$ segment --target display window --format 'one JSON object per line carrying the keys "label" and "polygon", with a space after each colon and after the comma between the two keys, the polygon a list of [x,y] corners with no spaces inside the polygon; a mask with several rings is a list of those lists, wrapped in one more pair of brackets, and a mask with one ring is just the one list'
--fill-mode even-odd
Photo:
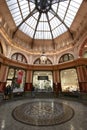
{"label": "display window", "polygon": [[34,71],[33,76],[33,86],[34,86],[36,91],[40,91],[40,92],[44,91],[45,92],[49,91],[53,91],[53,76],[51,71]]}
{"label": "display window", "polygon": [[79,91],[79,87],[78,80],[77,73],[75,68],[73,68],[69,69],[61,70],[60,72],[61,84],[62,92],[72,92]]}
{"label": "display window", "polygon": [[25,81],[25,77],[26,73],[25,75],[25,70],[17,68],[9,68],[7,79],[6,86],[10,85],[12,89],[13,93],[18,92],[23,92],[24,90]]}

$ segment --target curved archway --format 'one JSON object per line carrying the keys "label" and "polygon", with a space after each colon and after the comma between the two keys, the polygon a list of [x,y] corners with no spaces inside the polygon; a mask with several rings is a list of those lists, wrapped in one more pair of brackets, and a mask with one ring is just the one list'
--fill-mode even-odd
{"label": "curved archway", "polygon": [[60,63],[66,62],[74,59],[74,56],[71,54],[69,53],[65,53],[67,54],[64,54],[60,57],[59,62]]}
{"label": "curved archway", "polygon": [[20,62],[27,63],[27,60],[23,54],[19,53],[14,53],[11,57],[11,59],[16,60]]}

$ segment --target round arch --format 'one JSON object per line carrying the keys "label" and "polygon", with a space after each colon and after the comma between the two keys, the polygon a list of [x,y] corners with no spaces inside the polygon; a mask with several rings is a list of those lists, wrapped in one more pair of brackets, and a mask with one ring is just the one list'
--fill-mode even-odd
{"label": "round arch", "polygon": [[15,53],[14,52],[11,56],[11,59],[19,61],[19,62],[28,63],[26,58],[22,53],[18,52]]}
{"label": "round arch", "polygon": [[61,56],[59,59],[58,63],[61,63],[69,61],[74,59],[74,58],[73,54],[70,53],[66,53],[62,55]]}

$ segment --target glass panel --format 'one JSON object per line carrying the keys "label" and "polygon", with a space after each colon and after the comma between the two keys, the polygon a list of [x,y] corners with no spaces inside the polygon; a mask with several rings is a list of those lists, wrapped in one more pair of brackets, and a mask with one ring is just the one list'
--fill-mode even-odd
{"label": "glass panel", "polygon": [[42,22],[44,22],[48,21],[45,13],[42,13],[41,17],[40,18],[40,22],[44,21]]}
{"label": "glass panel", "polygon": [[[77,76],[76,69],[73,68],[71,69],[62,70],[60,73],[61,81],[62,91],[65,92],[72,92],[79,91],[78,77]],[[69,75],[70,75],[70,76],[69,77]]]}
{"label": "glass panel", "polygon": [[17,3],[17,0],[12,1],[14,0],[6,0],[9,6],[10,5]]}
{"label": "glass panel", "polygon": [[64,55],[64,62],[69,60],[68,57],[68,55]]}
{"label": "glass panel", "polygon": [[64,21],[66,21],[70,23],[72,23],[72,19],[68,18],[67,16]]}
{"label": "glass panel", "polygon": [[23,13],[23,19],[25,19],[27,17],[28,13],[27,14],[28,11],[24,12]]}
{"label": "glass panel", "polygon": [[73,12],[76,16],[76,13],[78,10],[79,9],[72,6],[69,6],[69,10],[73,11]]}
{"label": "glass panel", "polygon": [[66,27],[62,24],[61,25],[54,29],[53,31],[53,35],[54,37],[58,36],[67,31]]}
{"label": "glass panel", "polygon": [[36,28],[36,26],[37,22],[34,17],[30,17],[26,22],[27,23],[26,27],[28,25],[32,27],[30,28],[34,28],[32,29]]}
{"label": "glass panel", "polygon": [[20,54],[18,54],[17,60],[21,62],[22,60],[22,55]]}
{"label": "glass panel", "polygon": [[81,5],[76,2],[72,0],[70,3],[71,6],[76,8],[80,8],[78,7]]}
{"label": "glass panel", "polygon": [[60,35],[60,33],[57,27],[56,29],[55,29],[52,31],[53,35],[54,39],[55,38]]}
{"label": "glass panel", "polygon": [[20,21],[21,23],[22,19],[20,15],[16,15],[16,17],[14,17],[15,22]]}
{"label": "glass panel", "polygon": [[[50,71],[35,71],[33,75],[33,86],[35,87],[35,91],[41,91],[39,92],[43,91],[41,92],[45,91],[43,92],[53,91],[53,79],[52,72]],[[38,77],[39,77],[39,78],[38,79]],[[41,78],[40,79],[40,77],[41,77]]]}
{"label": "glass panel", "polygon": [[76,1],[74,0],[73,1],[79,4],[81,4],[83,0]]}
{"label": "glass panel", "polygon": [[75,20],[74,19],[73,15],[72,15],[68,13],[66,14],[66,18],[70,18],[71,20]]}
{"label": "glass panel", "polygon": [[11,58],[11,59],[16,60],[17,55],[15,54],[13,54]]}
{"label": "glass panel", "polygon": [[59,6],[59,10],[65,12],[66,12],[66,8],[67,6],[60,4]]}
{"label": "glass panel", "polygon": [[33,16],[37,21],[38,19],[39,13],[38,12],[34,14]]}
{"label": "glass panel", "polygon": [[24,4],[25,5],[20,6],[21,10],[25,10],[25,12],[27,8],[28,10],[28,14],[29,12],[29,10],[28,5]]}
{"label": "glass panel", "polygon": [[74,59],[73,55],[69,54],[69,60],[73,60]]}
{"label": "glass panel", "polygon": [[[57,3],[54,2],[52,6],[51,5],[52,10],[51,8],[48,12],[44,13],[41,12],[36,9],[37,14],[36,12],[33,16],[32,16],[27,19],[27,21],[23,21],[25,22],[20,26],[20,30],[24,32],[26,34],[33,38],[34,31],[40,31],[41,31],[40,34],[45,29],[46,31],[46,36],[44,36],[44,39],[51,39],[51,35],[49,31],[50,31],[48,24],[49,25],[48,23],[44,23],[47,25],[45,27],[44,25],[44,29],[43,28],[42,20],[44,22],[50,22],[51,27],[51,31],[53,34],[54,38],[55,38],[60,35],[66,31],[68,30],[63,28],[65,27],[58,26],[61,24],[60,18],[69,28],[70,27],[76,15],[83,0],[76,1],[74,0],[66,0],[68,1],[64,1]],[[13,0],[15,1],[11,0],[6,0],[7,2],[8,7],[16,24],[17,27],[21,22],[22,22],[25,17],[26,19],[26,15],[27,17],[31,11],[35,8],[35,1],[31,2],[27,0]],[[37,34],[40,32],[36,32],[35,39],[43,39],[43,37]],[[41,15],[41,17],[39,21],[38,21],[38,17],[40,13]],[[39,24],[38,25],[38,29],[36,30],[37,21]],[[60,17],[58,20],[57,16],[57,14]],[[46,15],[48,14],[48,20],[46,16]]]}
{"label": "glass panel", "polygon": [[37,29],[39,31],[40,30],[44,31],[42,30],[46,31],[50,31],[50,30],[48,22],[39,22]]}
{"label": "glass panel", "polygon": [[30,3],[30,9],[31,11],[35,8],[35,4],[34,4],[30,2],[29,5]]}
{"label": "glass panel", "polygon": [[66,19],[65,21],[64,19],[65,24],[69,27],[71,26],[71,22]]}
{"label": "glass panel", "polygon": [[63,11],[59,11],[58,14],[58,15],[61,19],[62,21],[64,19],[65,13]]}
{"label": "glass panel", "polygon": [[23,0],[19,1],[20,6],[23,6],[21,5],[26,6],[28,7],[28,5],[27,0],[25,1],[26,0]]}
{"label": "glass panel", "polygon": [[25,63],[27,63],[26,58],[25,60],[24,56],[22,62]]}
{"label": "glass panel", "polygon": [[9,69],[8,75],[7,79],[13,79],[14,75],[14,69]]}
{"label": "glass panel", "polygon": [[49,18],[50,21],[54,16],[52,13],[48,12]]}
{"label": "glass panel", "polygon": [[37,31],[35,37],[35,39],[39,38],[37,39],[43,39],[44,36],[44,39],[49,39],[47,38],[52,39],[51,33],[49,32],[43,32]]}
{"label": "glass panel", "polygon": [[53,4],[52,7],[55,12],[57,11],[58,4]]}
{"label": "glass panel", "polygon": [[11,10],[12,14],[17,13],[19,10],[19,8],[15,8],[17,9],[13,9]]}
{"label": "glass panel", "polygon": [[22,27],[21,25],[20,30],[24,32],[28,35],[29,34],[32,38],[33,36],[34,30],[29,26],[26,25],[28,24],[22,24]]}
{"label": "glass panel", "polygon": [[61,2],[59,3],[59,7],[62,6],[67,8],[65,9],[67,9],[69,2],[69,0],[65,0],[67,1]]}
{"label": "glass panel", "polygon": [[12,85],[11,85],[13,89],[13,93],[22,92],[24,91],[25,79],[25,71],[24,70],[20,70],[16,69],[15,71],[16,71],[14,78],[12,80]]}
{"label": "glass panel", "polygon": [[50,21],[51,27],[52,30],[61,24],[61,21],[56,17],[55,17]]}

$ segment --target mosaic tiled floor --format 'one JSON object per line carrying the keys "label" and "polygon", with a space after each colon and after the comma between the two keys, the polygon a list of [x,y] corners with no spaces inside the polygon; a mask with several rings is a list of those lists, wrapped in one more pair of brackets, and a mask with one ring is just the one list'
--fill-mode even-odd
{"label": "mosaic tiled floor", "polygon": [[69,106],[63,103],[59,103],[55,101],[51,100],[53,101],[49,100],[51,101],[34,101],[22,104],[16,107],[12,112],[13,117],[18,121],[19,121],[26,124],[40,126],[45,126],[54,125],[58,124],[57,125],[65,122],[69,120],[73,117],[74,113],[74,110]]}

